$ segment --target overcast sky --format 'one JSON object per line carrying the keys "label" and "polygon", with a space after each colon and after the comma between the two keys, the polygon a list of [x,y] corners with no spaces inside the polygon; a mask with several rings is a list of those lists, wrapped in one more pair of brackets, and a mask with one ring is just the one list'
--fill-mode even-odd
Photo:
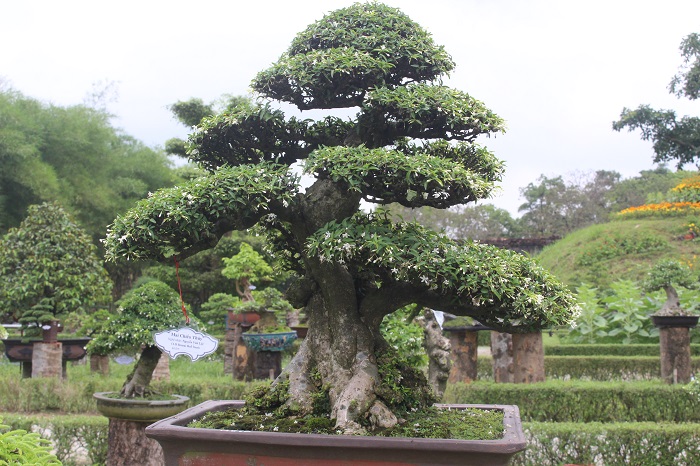
{"label": "overcast sky", "polygon": [[[612,132],[611,125],[623,108],[642,104],[675,109],[681,114],[699,114],[698,105],[668,95],[667,86],[681,62],[678,47],[684,35],[700,31],[700,0],[588,0],[385,0],[387,4],[398,7],[433,34],[437,43],[445,46],[458,66],[446,84],[475,96],[507,121],[508,133],[481,141],[507,163],[501,194],[489,201],[516,214],[521,202],[519,190],[542,174],[551,176],[590,172],[598,169],[617,170],[626,178],[653,167],[651,144],[640,140],[639,134]],[[295,34],[331,10],[350,5],[352,1],[328,0],[245,1],[141,1],[0,0],[0,75],[5,85],[31,97],[62,106],[82,103],[97,82],[115,82],[117,93],[107,109],[115,115],[114,125],[151,146],[160,146],[171,137],[185,137],[188,131],[173,119],[166,105],[196,96],[210,102],[225,94],[245,94],[254,75],[274,62],[286,49]]]}

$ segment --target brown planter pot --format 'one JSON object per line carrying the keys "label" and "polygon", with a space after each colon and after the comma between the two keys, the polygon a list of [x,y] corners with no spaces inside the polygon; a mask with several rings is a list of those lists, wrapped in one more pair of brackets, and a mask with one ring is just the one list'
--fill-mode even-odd
{"label": "brown planter pot", "polygon": [[255,312],[251,312],[235,313],[228,311],[228,327],[232,327],[232,324],[239,324],[245,327],[250,327],[260,319],[260,315]]}
{"label": "brown planter pot", "polygon": [[146,435],[158,441],[163,448],[166,464],[193,466],[263,464],[267,466],[297,465],[322,466],[338,466],[350,464],[361,466],[397,465],[507,465],[512,456],[526,447],[517,406],[501,405],[448,405],[454,408],[472,407],[486,409],[499,409],[504,411],[504,438],[499,440],[474,441],[447,439],[431,439],[342,436],[264,432],[235,431],[189,428],[187,424],[209,412],[219,411],[243,406],[244,401],[207,401],[170,418],[159,421],[146,428]]}
{"label": "brown planter pot", "polygon": [[659,328],[693,328],[697,326],[700,316],[651,316],[654,325]]}
{"label": "brown planter pot", "polygon": [[306,337],[308,332],[308,327],[306,326],[292,326],[291,329],[294,330],[297,334],[298,339],[302,339]]}
{"label": "brown planter pot", "polygon": [[[5,353],[10,362],[32,362],[33,345],[36,340],[40,342],[43,340],[2,339],[5,349]],[[86,355],[85,347],[92,338],[85,338],[63,339],[57,340],[62,343],[62,357],[64,361],[69,360],[76,360],[80,359]]]}

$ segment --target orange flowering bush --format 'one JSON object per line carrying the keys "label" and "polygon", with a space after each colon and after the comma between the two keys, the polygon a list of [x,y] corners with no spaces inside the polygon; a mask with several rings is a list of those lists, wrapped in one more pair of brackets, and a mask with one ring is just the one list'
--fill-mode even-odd
{"label": "orange flowering bush", "polygon": [[696,175],[685,179],[666,193],[666,202],[654,203],[631,207],[623,210],[615,215],[619,218],[637,218],[656,217],[679,216],[700,213],[700,175]]}
{"label": "orange flowering bush", "polygon": [[663,203],[649,204],[628,208],[623,210],[616,215],[620,217],[629,218],[660,217],[661,216],[681,216],[691,214],[700,214],[700,202],[661,202]]}
{"label": "orange flowering bush", "polygon": [[669,191],[668,200],[674,202],[694,202],[692,203],[700,202],[700,176],[696,176],[685,179]]}

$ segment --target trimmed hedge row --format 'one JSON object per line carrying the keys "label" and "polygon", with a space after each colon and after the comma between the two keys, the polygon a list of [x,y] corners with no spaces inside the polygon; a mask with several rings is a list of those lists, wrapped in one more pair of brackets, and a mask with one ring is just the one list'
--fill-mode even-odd
{"label": "trimmed hedge row", "polygon": [[[545,355],[550,356],[625,356],[629,357],[640,356],[660,356],[660,348],[659,344],[630,344],[626,345],[620,344],[572,344],[568,345],[545,345],[544,348]],[[691,344],[691,356],[700,356],[700,344]]]}
{"label": "trimmed hedge row", "polygon": [[696,422],[700,423],[700,400],[691,394],[682,386],[665,384],[661,382],[593,382],[571,381],[549,381],[535,384],[498,384],[490,382],[482,382],[449,384],[444,396],[444,403],[477,403],[519,405],[522,421],[551,422]]}
{"label": "trimmed hedge row", "polygon": [[[697,465],[700,457],[700,424],[661,424],[649,422],[608,424],[597,422],[587,424],[575,423],[551,423],[525,422],[524,428],[528,443],[527,450],[515,456],[511,464],[515,466],[548,465],[557,466],[565,463],[588,464],[611,466],[623,465],[650,466],[666,465],[685,466]],[[101,416],[45,416],[3,415],[5,423],[13,428],[38,431],[51,440],[58,458],[67,466],[78,464],[86,458],[93,464],[104,464],[107,454],[108,420]]]}
{"label": "trimmed hedge row", "polygon": [[534,423],[524,423],[525,434],[528,440],[528,448],[523,452],[515,456],[511,464],[515,466],[558,466],[564,464],[574,464],[604,466],[659,466],[663,465],[686,466],[694,466],[700,464],[700,424],[659,424],[647,422],[638,423],[607,424],[596,422],[587,424],[573,423]]}
{"label": "trimmed hedge row", "polygon": [[[91,381],[49,378],[23,379],[6,377],[0,379],[0,412],[34,412],[97,413],[95,402],[92,396],[95,392],[119,390],[119,386],[115,386],[114,381],[97,377]],[[155,382],[150,385],[157,391],[163,393],[174,393],[190,397],[191,406],[210,399],[242,399],[246,392],[260,384],[240,382],[229,379],[225,381],[204,380],[195,382]]]}
{"label": "trimmed hedge row", "polygon": [[[660,378],[660,357],[647,356],[629,357],[607,356],[545,356],[545,376],[549,379],[576,379],[605,381],[616,380],[651,380]],[[477,362],[477,379],[482,380],[493,380],[492,361],[491,356],[479,356]],[[700,373],[700,357],[691,357],[692,368],[695,373]]]}
{"label": "trimmed hedge row", "polygon": [[86,464],[86,460],[93,465],[104,464],[107,458],[108,438],[108,418],[101,416],[88,416],[84,415],[64,416],[23,415],[3,413],[3,422],[13,429],[21,429],[31,432],[37,432],[44,438],[50,440],[55,451],[55,455],[64,466]]}

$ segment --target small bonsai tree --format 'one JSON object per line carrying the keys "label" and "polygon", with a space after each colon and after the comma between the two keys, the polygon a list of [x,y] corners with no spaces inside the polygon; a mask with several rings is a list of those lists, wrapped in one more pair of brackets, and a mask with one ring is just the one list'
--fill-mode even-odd
{"label": "small bonsai tree", "polygon": [[18,228],[11,229],[0,241],[0,313],[22,323],[31,333],[37,333],[40,326],[63,317],[72,312],[81,310],[86,311],[96,304],[111,302],[111,292],[112,284],[94,245],[89,237],[71,217],[55,202],[29,206],[28,215]]}
{"label": "small bonsai tree", "polygon": [[240,300],[235,296],[225,293],[215,293],[201,306],[199,314],[200,319],[207,324],[210,331],[225,331],[225,324],[227,312],[235,306]]}
{"label": "small bonsai tree", "polygon": [[144,397],[152,393],[149,387],[155,368],[161,356],[161,351],[154,343],[153,332],[173,328],[183,323],[184,319],[178,293],[161,281],[150,281],[130,291],[118,301],[118,313],[88,344],[87,349],[90,354],[111,354],[117,351],[140,351],[140,356],[122,387],[120,394],[125,398]]}
{"label": "small bonsai tree", "polygon": [[264,258],[247,243],[241,243],[239,253],[232,257],[223,259],[225,267],[221,272],[223,276],[235,280],[235,288],[237,293],[243,301],[253,301],[254,299],[251,293],[251,282],[256,282],[259,280],[270,280],[270,276],[273,272],[272,267],[266,262]]}
{"label": "small bonsai tree", "polygon": [[654,314],[661,316],[681,316],[689,314],[681,307],[676,287],[694,288],[698,288],[698,277],[687,265],[672,259],[668,259],[657,262],[652,268],[645,279],[643,286],[645,291],[650,292],[664,290],[666,294],[666,300],[661,309]]}
{"label": "small bonsai tree", "polygon": [[[433,402],[427,380],[400,359],[379,332],[383,317],[409,304],[470,316],[501,331],[526,332],[570,323],[577,305],[570,292],[534,261],[522,255],[474,242],[460,243],[415,224],[393,221],[383,212],[362,212],[361,201],[384,205],[396,202],[406,207],[446,208],[486,198],[501,178],[504,165],[475,141],[478,136],[504,131],[504,122],[476,98],[442,84],[442,77],[455,67],[451,58],[426,31],[397,9],[373,2],[360,3],[332,12],[300,33],[276,63],[253,79],[252,88],[259,93],[258,101],[203,120],[190,137],[187,152],[191,160],[207,168],[209,175],[172,189],[159,191],[113,222],[105,241],[108,259],[156,259],[167,262],[211,247],[229,230],[246,230],[258,224],[268,235],[267,245],[278,260],[300,277],[285,292],[294,308],[303,308],[310,328],[296,355],[271,387],[287,413],[303,414],[313,412],[316,398],[328,396],[329,415],[340,432],[351,433],[397,424],[405,409],[421,408]],[[357,115],[349,120],[330,115],[316,120],[287,117],[272,105],[274,100],[293,104],[301,110],[357,108]],[[395,397],[388,380],[401,380],[402,389],[416,396]],[[299,161],[313,182],[303,190],[296,170]]]}

